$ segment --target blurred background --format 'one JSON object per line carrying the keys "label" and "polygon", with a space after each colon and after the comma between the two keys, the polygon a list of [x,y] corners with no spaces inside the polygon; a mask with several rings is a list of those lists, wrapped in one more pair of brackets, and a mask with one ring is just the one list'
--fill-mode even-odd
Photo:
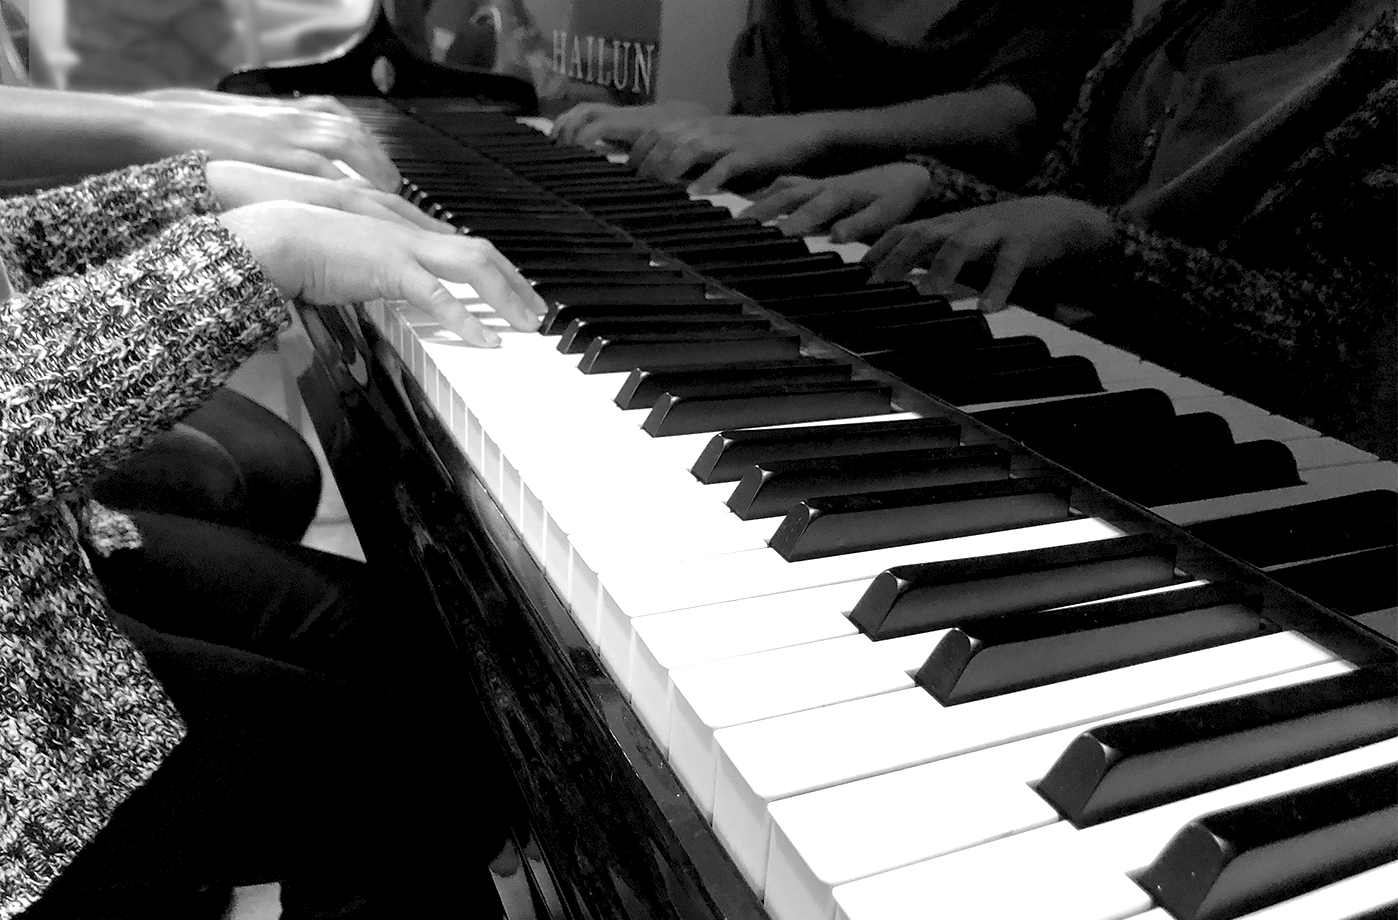
{"label": "blurred background", "polygon": [[9,51],[0,48],[10,71],[23,67],[26,80],[34,85],[123,92],[172,87],[212,88],[220,77],[235,67],[317,55],[341,44],[367,21],[374,0],[0,0]]}

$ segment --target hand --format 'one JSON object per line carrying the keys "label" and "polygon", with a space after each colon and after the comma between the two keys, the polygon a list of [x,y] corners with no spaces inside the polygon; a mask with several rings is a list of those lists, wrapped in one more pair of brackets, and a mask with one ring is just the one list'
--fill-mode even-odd
{"label": "hand", "polygon": [[755,196],[754,203],[740,215],[764,221],[779,218],[776,225],[789,236],[809,236],[828,229],[832,242],[844,242],[866,238],[886,230],[905,220],[925,197],[930,181],[928,169],[913,163],[899,162],[823,179],[792,176],[781,177]]}
{"label": "hand", "polygon": [[274,107],[293,107],[304,111],[319,112],[354,119],[352,111],[337,99],[331,96],[265,97],[251,96],[189,88],[174,87],[145,91],[138,94],[143,99],[159,102],[177,102],[242,107],[255,106]]}
{"label": "hand", "polygon": [[312,304],[343,305],[376,299],[403,300],[423,310],[471,345],[497,347],[501,338],[468,312],[438,279],[468,284],[516,330],[536,330],[547,307],[522,276],[489,242],[478,238],[431,233],[368,217],[296,203],[276,202],[250,205],[226,212],[219,220],[245,243],[276,288],[287,298],[298,297]]}
{"label": "hand", "polygon": [[282,200],[314,205],[373,217],[434,232],[451,234],[456,232],[452,226],[430,217],[401,197],[348,179],[334,180],[283,171],[253,164],[226,160],[208,162],[206,173],[210,185],[225,210],[263,202]]}
{"label": "hand", "polygon": [[1004,308],[1019,277],[1026,268],[1042,268],[1066,257],[1085,255],[1105,245],[1112,235],[1112,221],[1108,214],[1083,201],[1055,196],[1039,196],[1001,202],[902,225],[886,233],[867,253],[863,260],[874,267],[873,281],[900,279],[916,266],[928,265],[927,283],[932,289],[945,288],[955,281],[965,264],[992,260],[991,276],[979,299],[979,309],[992,313]]}
{"label": "hand", "polygon": [[710,167],[693,184],[694,190],[702,194],[716,191],[735,178],[753,173],[797,169],[826,149],[828,130],[823,116],[813,114],[792,116],[714,116],[676,121],[649,130],[633,144],[629,163],[641,173],[672,182],[679,181],[694,167],[706,165]]}
{"label": "hand", "polygon": [[629,147],[648,130],[680,120],[704,117],[709,114],[707,108],[697,103],[676,101],[642,106],[620,106],[596,102],[580,103],[555,119],[550,136],[561,142],[591,147],[599,142],[610,142]]}
{"label": "hand", "polygon": [[340,106],[320,100],[273,101],[220,94],[200,94],[218,96],[220,101],[148,101],[153,137],[163,156],[195,149],[208,150],[213,158],[245,161],[288,171],[334,179],[345,176],[334,161],[343,161],[375,187],[385,191],[397,191],[401,178],[398,170],[373,137],[346,110],[342,113],[324,110]]}

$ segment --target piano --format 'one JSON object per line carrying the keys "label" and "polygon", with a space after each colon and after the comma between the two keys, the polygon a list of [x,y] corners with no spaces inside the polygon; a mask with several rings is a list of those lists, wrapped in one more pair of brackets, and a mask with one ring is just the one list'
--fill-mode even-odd
{"label": "piano", "polygon": [[[869,285],[854,248],[790,239],[734,215],[737,199],[692,200],[594,152],[555,146],[538,129],[521,88],[493,97],[467,73],[418,71],[409,94],[375,94],[364,77],[385,46],[355,63],[341,95],[392,153],[411,201],[497,243],[554,306],[540,334],[507,332],[501,350],[468,350],[412,309],[388,303],[299,311],[315,351],[299,383],[369,560],[402,585],[404,614],[435,614],[514,769],[518,817],[493,870],[508,917],[889,920],[906,917],[1352,918],[1398,915],[1398,547],[1395,465],[1018,308],[987,318],[907,284]],[[326,91],[324,79],[285,72],[236,74],[229,85],[250,92]]]}

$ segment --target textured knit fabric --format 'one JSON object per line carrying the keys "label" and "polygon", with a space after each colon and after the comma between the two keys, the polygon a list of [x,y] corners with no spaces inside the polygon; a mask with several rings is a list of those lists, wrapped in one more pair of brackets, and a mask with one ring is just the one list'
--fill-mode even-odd
{"label": "textured knit fabric", "polygon": [[36,197],[0,201],[0,253],[20,294],[0,305],[0,680],[0,916],[9,919],[30,904],[103,826],[117,806],[148,778],[183,737],[183,723],[139,653],[113,625],[78,538],[83,525],[120,544],[133,536],[82,499],[90,482],[194,407],[285,325],[286,308],[247,250],[207,212],[213,203],[199,154],[97,178]]}
{"label": "textured knit fabric", "polygon": [[[1398,168],[1395,164],[1395,116],[1398,112],[1398,44],[1392,7],[1305,99],[1247,165],[1216,178],[1217,192],[1191,207],[1155,211],[1148,220],[1121,215],[1113,241],[1088,265],[1026,279],[1019,295],[1084,305],[1098,314],[1093,332],[1218,387],[1388,457],[1395,453],[1398,400],[1395,396],[1395,265]],[[1099,183],[1110,128],[1126,87],[1149,56],[1213,0],[1168,0],[1108,53],[1088,76],[1060,141],[1027,187],[1013,192],[998,189],[927,157],[914,157],[933,173],[924,213],[943,213],[1025,194],[1059,194],[1103,204]],[[1092,289],[1083,288],[1081,277],[1093,277]]]}

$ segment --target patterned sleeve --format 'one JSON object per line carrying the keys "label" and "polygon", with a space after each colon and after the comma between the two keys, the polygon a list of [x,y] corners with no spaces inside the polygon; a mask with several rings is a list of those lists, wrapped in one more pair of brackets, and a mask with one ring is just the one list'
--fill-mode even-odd
{"label": "patterned sleeve", "polygon": [[56,279],[0,304],[0,532],[24,527],[87,484],[193,408],[283,327],[289,317],[282,299],[245,247],[213,216],[199,216],[180,221],[137,250],[84,273]]}
{"label": "patterned sleeve", "polygon": [[994,203],[1019,197],[1016,193],[1004,190],[982,180],[972,174],[948,165],[933,156],[914,154],[905,159],[927,169],[930,175],[930,184],[917,213],[917,217],[925,217]]}
{"label": "patterned sleeve", "polygon": [[215,212],[219,208],[205,177],[206,154],[195,152],[149,164],[135,166],[87,179],[80,183],[28,196],[0,200],[0,260],[6,263],[16,290],[24,291],[60,276],[75,274],[136,248],[162,229],[183,218]]}

